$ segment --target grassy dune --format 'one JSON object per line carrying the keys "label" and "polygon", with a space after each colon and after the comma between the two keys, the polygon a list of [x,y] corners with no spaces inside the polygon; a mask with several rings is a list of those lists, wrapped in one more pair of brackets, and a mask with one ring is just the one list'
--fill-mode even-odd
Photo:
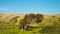
{"label": "grassy dune", "polygon": [[[26,15],[22,14],[0,14],[0,34],[60,34],[60,14],[50,15],[45,15],[44,13],[43,17],[44,15],[44,20],[43,18],[42,22],[38,23],[30,24],[30,26],[37,26],[35,27],[30,27],[26,30],[19,29],[20,25],[19,22],[20,24],[20,19],[21,19]],[[16,19],[19,21],[15,22],[16,18],[14,17],[17,17],[18,16],[20,17]]]}

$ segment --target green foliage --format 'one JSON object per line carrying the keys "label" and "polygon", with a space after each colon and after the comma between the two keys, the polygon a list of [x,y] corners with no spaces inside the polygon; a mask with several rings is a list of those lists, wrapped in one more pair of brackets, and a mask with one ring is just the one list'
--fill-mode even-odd
{"label": "green foliage", "polygon": [[16,22],[15,22],[18,17],[15,17],[13,18],[8,22],[0,20],[0,34],[17,34],[19,32],[19,28],[18,30],[19,26],[14,23],[18,23]]}
{"label": "green foliage", "polygon": [[59,34],[60,30],[60,22],[59,18],[58,18],[55,16],[50,16],[50,17],[42,21],[41,25],[40,23],[42,29],[38,32],[42,33],[41,32],[43,33],[52,34]]}

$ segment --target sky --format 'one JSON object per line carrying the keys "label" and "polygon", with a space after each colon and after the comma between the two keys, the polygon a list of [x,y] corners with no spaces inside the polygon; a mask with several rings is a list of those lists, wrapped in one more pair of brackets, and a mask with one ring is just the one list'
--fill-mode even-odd
{"label": "sky", "polygon": [[22,14],[31,13],[35,13],[48,14],[60,14],[60,0],[0,0],[0,14]]}

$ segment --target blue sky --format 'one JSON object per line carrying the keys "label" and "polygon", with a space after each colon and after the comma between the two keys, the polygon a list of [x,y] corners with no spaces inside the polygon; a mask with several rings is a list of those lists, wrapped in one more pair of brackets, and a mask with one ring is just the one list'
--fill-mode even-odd
{"label": "blue sky", "polygon": [[60,14],[60,0],[0,0],[0,14],[10,14],[8,13],[13,14],[21,14],[32,13],[36,13],[49,14]]}

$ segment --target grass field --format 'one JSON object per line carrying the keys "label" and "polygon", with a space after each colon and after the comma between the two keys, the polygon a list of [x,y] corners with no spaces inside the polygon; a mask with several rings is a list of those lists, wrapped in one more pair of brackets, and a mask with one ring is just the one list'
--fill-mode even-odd
{"label": "grass field", "polygon": [[[10,21],[9,20],[8,21],[6,21],[8,19],[4,20],[6,17],[2,18],[3,15],[2,16],[0,15],[0,34],[60,34],[60,14],[57,14],[57,15],[44,15],[44,18],[43,21],[39,23],[30,24],[30,26],[35,26],[35,27],[30,27],[26,30],[19,29],[20,26],[19,25],[21,25],[19,24],[20,23],[18,18],[18,22],[15,22],[16,18],[13,17],[12,19],[10,19]],[[8,15],[7,17],[9,16],[10,18],[12,18],[10,17],[11,15],[10,16]],[[13,19],[13,18],[15,18]],[[8,18],[9,19],[9,18]]]}

